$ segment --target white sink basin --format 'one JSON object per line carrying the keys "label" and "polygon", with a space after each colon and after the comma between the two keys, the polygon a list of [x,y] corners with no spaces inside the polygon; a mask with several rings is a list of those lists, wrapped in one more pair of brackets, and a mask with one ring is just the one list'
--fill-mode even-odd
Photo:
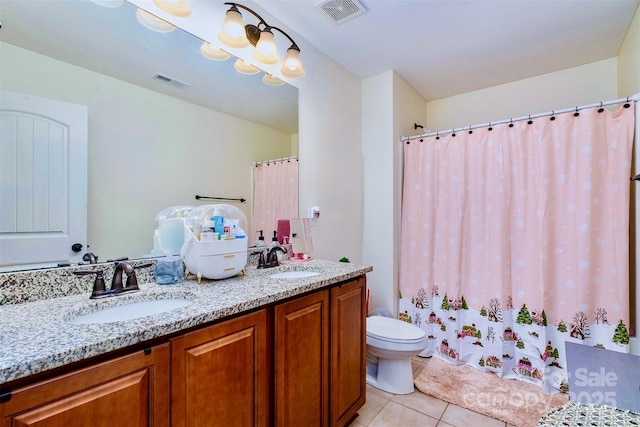
{"label": "white sink basin", "polygon": [[114,307],[107,308],[94,312],[78,316],[68,321],[73,324],[98,324],[129,320],[138,318],[167,312],[176,309],[190,305],[193,301],[185,299],[163,299],[159,300],[154,300],[137,302]]}
{"label": "white sink basin", "polygon": [[316,271],[299,271],[294,270],[290,271],[285,271],[273,274],[269,276],[270,278],[279,279],[283,278],[288,279],[305,278],[315,276],[321,274],[320,272]]}

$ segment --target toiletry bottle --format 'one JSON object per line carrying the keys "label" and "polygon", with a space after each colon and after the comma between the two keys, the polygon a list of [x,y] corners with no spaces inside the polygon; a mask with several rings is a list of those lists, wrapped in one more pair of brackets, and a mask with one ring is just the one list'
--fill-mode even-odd
{"label": "toiletry bottle", "polygon": [[211,219],[214,223],[214,232],[218,233],[218,234],[221,238],[223,234],[224,236],[224,218],[220,213],[218,209],[214,209],[213,215]]}
{"label": "toiletry bottle", "polygon": [[278,244],[277,231],[273,231],[273,235],[271,243],[269,245],[269,249],[274,248],[272,247],[278,246]]}
{"label": "toiletry bottle", "polygon": [[260,233],[256,247],[264,247],[265,245],[264,237],[263,234],[263,230],[259,230],[258,232]]}

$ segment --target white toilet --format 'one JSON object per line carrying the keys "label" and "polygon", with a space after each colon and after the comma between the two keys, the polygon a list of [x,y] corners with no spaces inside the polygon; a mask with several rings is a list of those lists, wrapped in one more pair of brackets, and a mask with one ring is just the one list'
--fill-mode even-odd
{"label": "white toilet", "polygon": [[427,345],[426,335],[423,330],[411,324],[396,319],[379,316],[372,316],[366,318],[367,370],[366,380],[368,384],[385,391],[395,394],[408,394],[414,391],[411,357],[418,355]]}

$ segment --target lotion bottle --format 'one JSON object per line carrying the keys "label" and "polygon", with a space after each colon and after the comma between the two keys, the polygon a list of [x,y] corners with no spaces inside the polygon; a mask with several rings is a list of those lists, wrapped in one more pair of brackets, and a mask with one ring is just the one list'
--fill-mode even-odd
{"label": "lotion bottle", "polygon": [[277,232],[278,231],[273,231],[273,235],[271,243],[269,245],[269,249],[270,249],[278,245]]}
{"label": "lotion bottle", "polygon": [[264,237],[263,234],[263,230],[258,230],[259,234],[258,243],[257,241],[256,247],[264,247],[265,245]]}

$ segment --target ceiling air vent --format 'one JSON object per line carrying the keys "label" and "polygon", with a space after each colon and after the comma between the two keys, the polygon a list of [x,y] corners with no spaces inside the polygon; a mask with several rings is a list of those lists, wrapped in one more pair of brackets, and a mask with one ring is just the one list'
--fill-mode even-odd
{"label": "ceiling air vent", "polygon": [[153,78],[157,80],[166,84],[180,88],[183,88],[189,86],[189,84],[185,82],[176,79],[160,74],[156,74]]}
{"label": "ceiling air vent", "polygon": [[357,0],[325,0],[315,5],[322,9],[331,20],[338,24],[343,23],[365,13],[366,11],[365,7]]}

